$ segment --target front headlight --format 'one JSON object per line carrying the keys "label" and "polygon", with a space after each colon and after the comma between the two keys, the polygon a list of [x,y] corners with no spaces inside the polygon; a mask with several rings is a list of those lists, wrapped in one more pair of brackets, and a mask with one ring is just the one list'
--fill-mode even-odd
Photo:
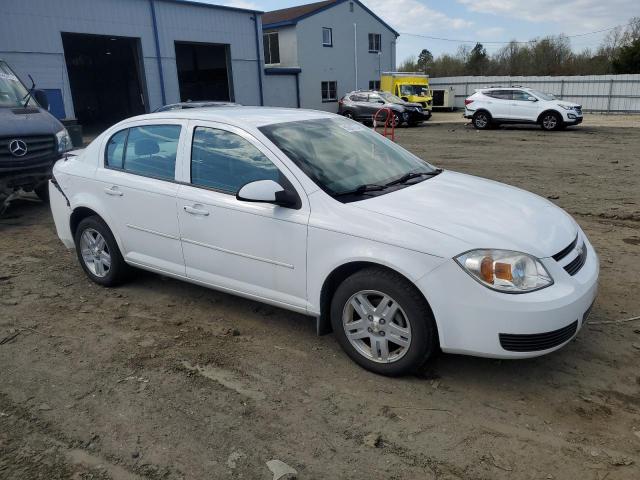
{"label": "front headlight", "polygon": [[62,128],[64,129],[56,133],[56,137],[58,148],[58,153],[63,153],[72,149],[73,148],[70,136],[66,128]]}
{"label": "front headlight", "polygon": [[541,289],[553,284],[552,278],[542,263],[536,258],[524,253],[514,251],[481,249],[467,252],[455,257],[455,261],[469,274],[479,282],[489,288],[506,293],[523,293]]}
{"label": "front headlight", "polygon": [[562,108],[566,110],[572,110],[576,107],[572,106],[560,105],[558,105]]}

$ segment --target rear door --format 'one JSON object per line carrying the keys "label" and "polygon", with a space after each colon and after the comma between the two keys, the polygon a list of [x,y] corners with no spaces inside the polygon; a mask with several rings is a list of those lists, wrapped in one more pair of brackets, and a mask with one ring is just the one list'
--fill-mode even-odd
{"label": "rear door", "polygon": [[539,106],[540,102],[531,94],[523,90],[514,90],[512,93],[512,99],[510,113],[510,117],[515,120],[521,120],[535,122],[537,119],[540,110]]}
{"label": "rear door", "polygon": [[140,123],[114,133],[107,141],[104,148],[104,162],[99,168],[97,193],[104,201],[112,224],[123,248],[123,255],[128,262],[173,274],[184,276],[185,270],[179,235],[176,205],[177,184],[175,179],[179,146],[186,133],[186,123],[178,121],[164,121]]}
{"label": "rear door", "polygon": [[[188,155],[184,156],[182,184],[178,192],[178,212],[187,277],[217,287],[256,298],[295,307],[300,310],[306,309],[306,249],[309,206],[306,194],[295,178],[272,152],[246,132],[234,127],[213,122],[191,121],[189,129]],[[282,185],[288,182],[298,193],[302,203],[298,209],[280,207],[272,204],[239,201],[235,193],[248,182],[267,179],[274,180]]]}
{"label": "rear door", "polygon": [[510,112],[512,95],[511,90],[505,90],[492,90],[482,93],[487,97],[486,102],[488,105],[488,109],[494,119],[510,119]]}
{"label": "rear door", "polygon": [[352,110],[356,119],[361,120],[370,118],[369,107],[366,94],[356,93],[357,94],[352,94],[349,98],[352,104]]}

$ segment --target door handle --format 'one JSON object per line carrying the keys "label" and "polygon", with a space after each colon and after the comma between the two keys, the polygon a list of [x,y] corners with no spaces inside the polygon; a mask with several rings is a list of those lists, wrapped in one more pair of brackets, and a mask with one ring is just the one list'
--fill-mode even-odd
{"label": "door handle", "polygon": [[198,206],[189,206],[185,205],[184,207],[184,211],[190,214],[195,215],[205,216],[209,216],[209,211],[199,208],[196,207]]}
{"label": "door handle", "polygon": [[112,196],[123,196],[123,192],[119,191],[118,187],[114,186],[110,187],[105,187],[104,190],[105,193]]}

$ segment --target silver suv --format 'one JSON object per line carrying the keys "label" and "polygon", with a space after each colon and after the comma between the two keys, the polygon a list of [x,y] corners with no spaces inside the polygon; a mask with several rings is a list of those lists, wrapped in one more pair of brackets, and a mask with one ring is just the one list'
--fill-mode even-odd
{"label": "silver suv", "polygon": [[[380,109],[389,108],[393,111],[393,123],[396,127],[402,124],[413,126],[427,120],[431,117],[431,111],[423,109],[420,104],[407,102],[398,97],[387,92],[364,90],[349,92],[339,102],[339,114],[344,115],[346,117],[365,122],[372,122],[374,116]],[[386,118],[386,113],[381,112],[377,119],[383,122]]]}

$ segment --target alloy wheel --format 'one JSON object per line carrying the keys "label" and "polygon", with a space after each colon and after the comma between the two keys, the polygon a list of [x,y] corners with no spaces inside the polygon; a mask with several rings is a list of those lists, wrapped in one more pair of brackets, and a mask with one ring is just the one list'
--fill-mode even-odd
{"label": "alloy wheel", "polygon": [[475,121],[475,125],[479,128],[481,129],[486,127],[488,123],[488,119],[486,115],[486,114],[481,113],[476,116]]}
{"label": "alloy wheel", "polygon": [[88,228],[82,232],[80,240],[80,249],[84,263],[91,273],[97,277],[103,278],[109,273],[111,266],[111,257],[107,243],[103,236],[96,229]]}
{"label": "alloy wheel", "polygon": [[364,357],[378,363],[392,363],[401,359],[407,352],[411,343],[411,326],[407,316],[399,303],[388,295],[375,290],[364,290],[356,293],[350,297],[343,310],[343,325],[346,336],[353,347]]}
{"label": "alloy wheel", "polygon": [[547,115],[543,118],[543,127],[548,130],[552,130],[557,127],[558,122],[556,116],[551,114]]}

